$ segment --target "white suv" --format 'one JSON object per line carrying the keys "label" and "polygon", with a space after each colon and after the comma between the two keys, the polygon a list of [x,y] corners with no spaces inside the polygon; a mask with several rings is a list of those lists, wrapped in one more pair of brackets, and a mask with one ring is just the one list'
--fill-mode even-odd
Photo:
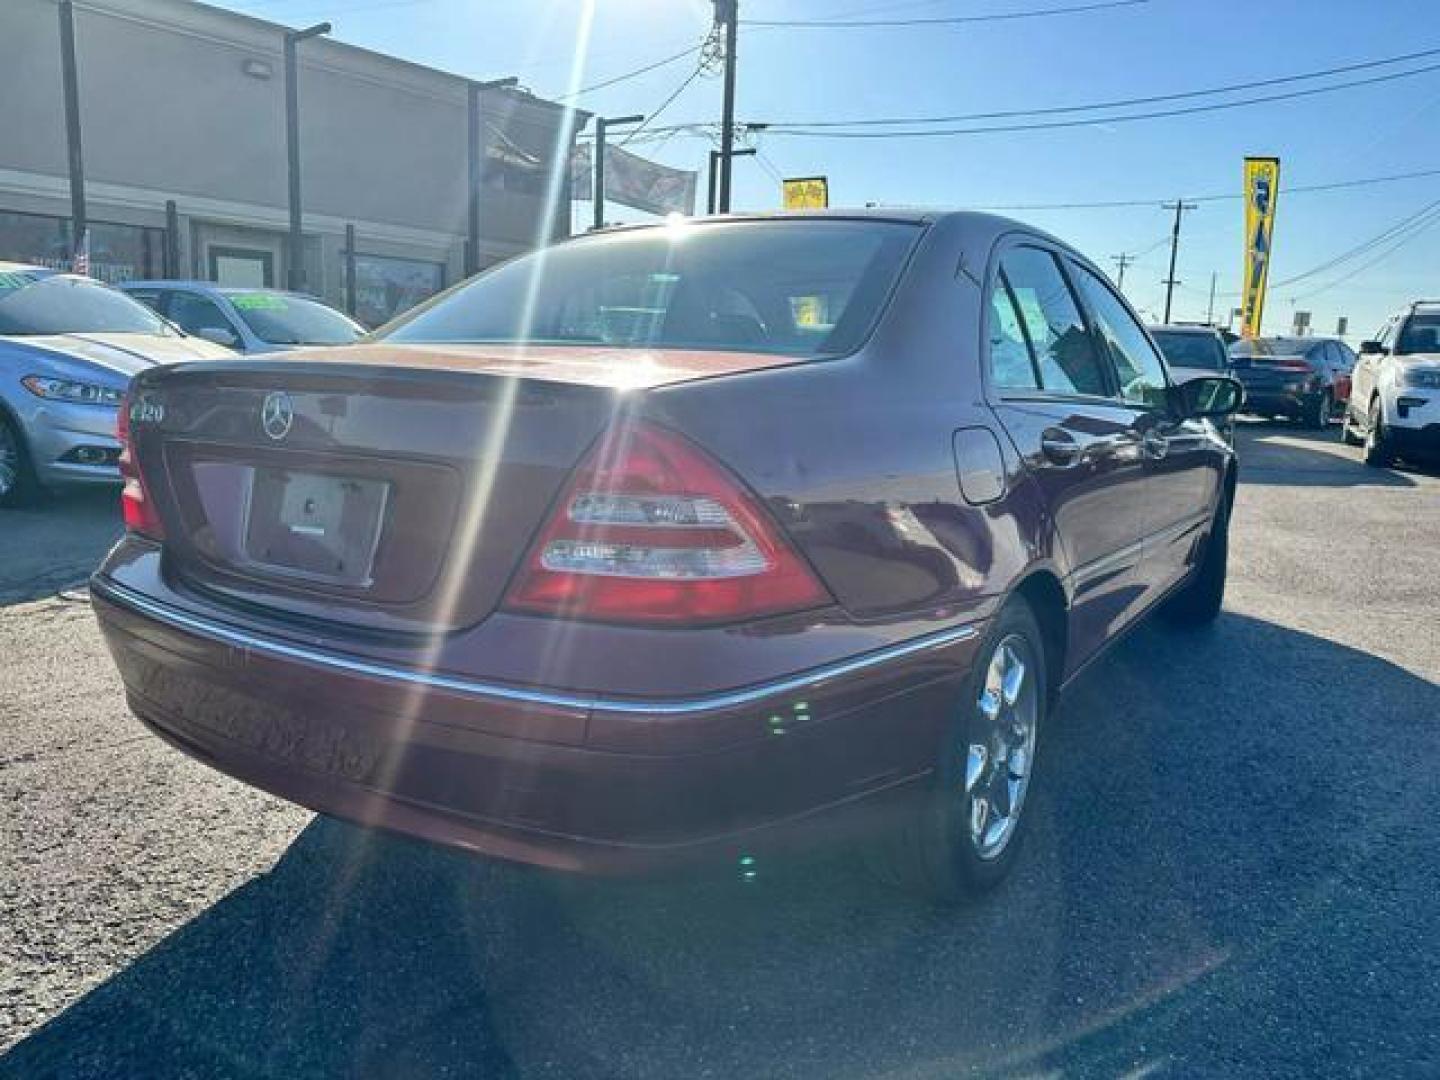
{"label": "white suv", "polygon": [[1396,457],[1440,456],[1440,301],[1417,301],[1390,319],[1374,339],[1363,343],[1353,374],[1353,383],[1342,427],[1342,437],[1351,445],[1364,445],[1364,462],[1377,466],[1389,465]]}

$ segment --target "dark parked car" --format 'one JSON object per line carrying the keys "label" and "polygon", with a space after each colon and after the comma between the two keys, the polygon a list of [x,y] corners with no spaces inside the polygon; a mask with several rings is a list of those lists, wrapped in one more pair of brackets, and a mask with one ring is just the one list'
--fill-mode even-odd
{"label": "dark parked car", "polygon": [[1317,429],[1325,429],[1332,418],[1348,401],[1355,355],[1344,342],[1326,338],[1296,338],[1274,337],[1238,341],[1230,347],[1231,371],[1245,387],[1245,411],[1264,416],[1285,416]]}
{"label": "dark parked car", "polygon": [[307,357],[185,366],[141,374],[126,406],[127,534],[93,577],[94,605],[134,711],[162,737],[224,771],[321,811],[505,858],[573,871],[626,872],[694,858],[752,865],[772,850],[853,834],[882,866],[931,893],[953,897],[995,882],[1013,861],[1054,697],[1133,622],[1160,605],[1181,621],[1213,619],[1224,589],[1235,459],[1208,422],[1238,404],[1238,384],[1221,376],[1174,386],[1143,327],[1097,269],[1062,243],[1008,220],[975,214],[837,213],[694,222],[597,233],[500,266],[433,299],[366,344]]}

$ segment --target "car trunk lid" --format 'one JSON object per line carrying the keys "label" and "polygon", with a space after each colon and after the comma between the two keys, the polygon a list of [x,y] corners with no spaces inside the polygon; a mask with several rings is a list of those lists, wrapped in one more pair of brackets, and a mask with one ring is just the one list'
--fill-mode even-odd
{"label": "car trunk lid", "polygon": [[188,582],[232,602],[305,619],[380,632],[430,632],[473,625],[492,612],[574,464],[637,391],[688,379],[751,370],[794,360],[756,354],[381,345],[288,354],[287,360],[190,365],[149,373],[136,384],[131,434],[141,468],[166,525],[167,561]]}

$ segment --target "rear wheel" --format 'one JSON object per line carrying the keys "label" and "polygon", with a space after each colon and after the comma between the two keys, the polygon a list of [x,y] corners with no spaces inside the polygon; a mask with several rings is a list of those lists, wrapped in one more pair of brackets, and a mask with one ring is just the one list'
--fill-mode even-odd
{"label": "rear wheel", "polygon": [[10,418],[0,413],[0,508],[12,508],[26,505],[34,501],[39,491],[23,438]]}
{"label": "rear wheel", "polygon": [[1218,617],[1222,607],[1228,571],[1228,530],[1231,500],[1225,496],[1218,507],[1199,563],[1190,580],[1168,599],[1161,610],[1166,619],[1178,625],[1197,626],[1211,622]]}
{"label": "rear wheel", "polygon": [[874,843],[867,860],[883,878],[935,903],[952,903],[976,897],[1002,880],[1014,864],[1026,826],[1039,732],[1045,720],[1049,696],[1043,635],[1028,604],[1018,596],[1009,600],[989,632],[955,718],[947,729],[931,788],[900,826]]}
{"label": "rear wheel", "polygon": [[1340,434],[1343,443],[1350,446],[1360,446],[1363,442],[1362,436],[1356,431],[1351,407],[1348,402],[1342,415]]}
{"label": "rear wheel", "polygon": [[1389,437],[1384,427],[1383,412],[1378,395],[1372,398],[1368,409],[1367,428],[1363,444],[1363,459],[1365,464],[1374,467],[1387,467],[1393,462],[1394,456]]}
{"label": "rear wheel", "polygon": [[1302,420],[1306,427],[1317,430],[1325,430],[1328,426],[1330,417],[1333,407],[1333,400],[1330,393],[1326,391],[1317,396],[1315,400],[1306,407],[1302,416]]}

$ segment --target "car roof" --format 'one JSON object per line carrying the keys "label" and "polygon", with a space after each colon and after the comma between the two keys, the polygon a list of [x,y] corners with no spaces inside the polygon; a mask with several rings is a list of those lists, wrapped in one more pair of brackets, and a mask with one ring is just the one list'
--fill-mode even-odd
{"label": "car roof", "polygon": [[1180,333],[1210,336],[1219,336],[1218,328],[1206,325],[1168,323],[1170,324],[1148,324],[1147,329],[1152,332]]}
{"label": "car roof", "polygon": [[304,293],[270,287],[250,287],[226,286],[213,282],[195,279],[142,279],[123,282],[121,289],[142,288],[188,289],[194,291],[226,296],[257,293],[291,297],[325,303],[322,298]]}

